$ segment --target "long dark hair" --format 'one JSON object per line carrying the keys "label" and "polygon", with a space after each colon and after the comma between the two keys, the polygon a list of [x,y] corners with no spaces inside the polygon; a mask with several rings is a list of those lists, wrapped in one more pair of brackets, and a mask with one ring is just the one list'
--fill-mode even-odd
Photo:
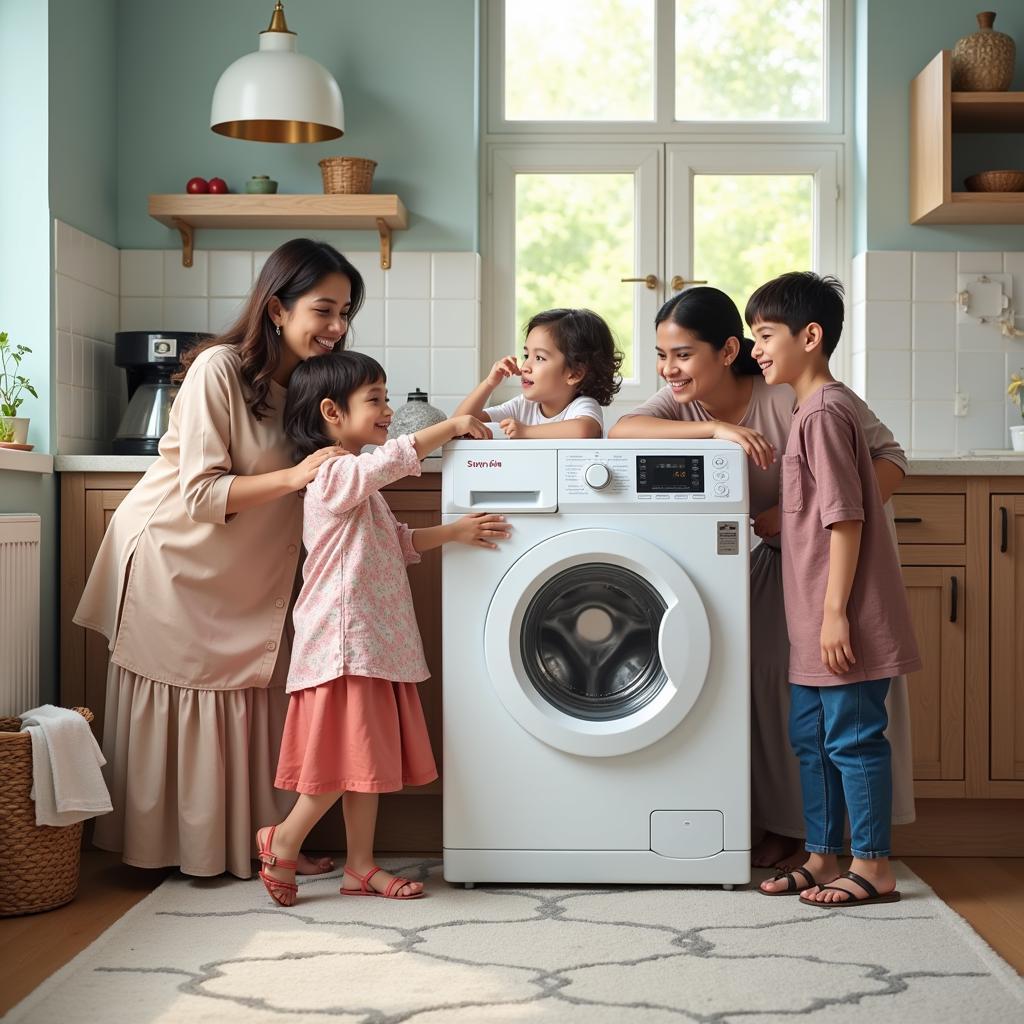
{"label": "long dark hair", "polygon": [[612,332],[604,319],[589,309],[556,308],[533,315],[525,329],[526,336],[536,327],[544,327],[551,335],[565,358],[570,372],[583,374],[577,393],[595,399],[601,407],[609,405],[621,386],[620,370],[624,354],[616,348]]}
{"label": "long dark hair", "polygon": [[718,351],[723,349],[728,338],[736,337],[739,343],[739,353],[730,366],[732,372],[738,375],[761,375],[762,371],[752,356],[753,342],[744,336],[744,325],[737,308],[729,296],[720,290],[709,286],[690,287],[665,302],[655,317],[655,327],[667,320],[692,332],[700,340],[710,345]]}
{"label": "long dark hair", "polygon": [[293,445],[293,456],[296,463],[321,448],[330,446],[335,442],[326,434],[319,404],[328,397],[343,411],[348,411],[348,401],[353,392],[361,386],[386,381],[385,370],[374,358],[357,351],[342,351],[308,359],[295,368],[289,381],[283,418],[285,434]]}
{"label": "long dark hair", "polygon": [[[363,303],[365,292],[363,280],[355,266],[331,245],[307,238],[297,238],[281,245],[267,258],[238,318],[225,332],[190,350],[182,359],[182,369],[174,378],[179,381],[183,379],[189,367],[200,352],[217,345],[230,345],[238,350],[241,360],[241,373],[247,387],[247,405],[259,421],[269,410],[268,394],[272,377],[280,361],[282,343],[268,310],[270,298],[276,296],[286,310],[292,309],[299,298],[309,292],[327,275],[338,272],[349,280],[351,292],[348,320],[351,321]],[[343,347],[348,334],[340,340]]]}

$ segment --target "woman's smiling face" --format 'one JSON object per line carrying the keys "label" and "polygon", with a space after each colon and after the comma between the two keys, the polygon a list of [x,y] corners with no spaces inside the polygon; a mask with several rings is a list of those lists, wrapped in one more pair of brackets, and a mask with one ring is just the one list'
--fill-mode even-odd
{"label": "woman's smiling face", "polygon": [[325,275],[311,290],[297,299],[290,310],[285,310],[276,299],[271,299],[270,314],[281,329],[282,348],[294,359],[300,361],[327,354],[342,346],[344,337],[348,330],[351,299],[351,284],[348,278],[339,272]]}
{"label": "woman's smiling face", "polygon": [[725,360],[731,357],[729,343],[720,350],[699,338],[692,331],[666,319],[656,327],[657,372],[671,388],[673,397],[677,402],[686,403],[706,398],[717,390],[725,374],[732,374]]}

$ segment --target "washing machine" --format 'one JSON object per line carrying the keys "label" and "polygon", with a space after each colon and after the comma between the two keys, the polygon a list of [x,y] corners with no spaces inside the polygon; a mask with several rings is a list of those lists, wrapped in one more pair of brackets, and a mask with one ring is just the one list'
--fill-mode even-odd
{"label": "washing machine", "polygon": [[451,543],[443,549],[443,874],[449,882],[719,884],[727,887],[750,880],[749,703],[749,528],[746,457],[738,445],[720,441],[552,440],[455,441],[444,448],[442,467],[442,521],[448,524],[468,512],[501,512],[513,529],[496,551]]}

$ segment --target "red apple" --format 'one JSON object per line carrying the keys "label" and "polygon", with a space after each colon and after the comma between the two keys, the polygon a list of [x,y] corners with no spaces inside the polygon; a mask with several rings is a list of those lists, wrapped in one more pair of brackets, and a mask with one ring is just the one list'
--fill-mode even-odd
{"label": "red apple", "polygon": [[186,191],[191,194],[202,194],[206,193],[210,190],[207,180],[201,177],[193,177],[187,182]]}
{"label": "red apple", "polygon": [[214,177],[209,180],[208,187],[209,194],[224,194],[230,192],[226,182],[221,177]]}

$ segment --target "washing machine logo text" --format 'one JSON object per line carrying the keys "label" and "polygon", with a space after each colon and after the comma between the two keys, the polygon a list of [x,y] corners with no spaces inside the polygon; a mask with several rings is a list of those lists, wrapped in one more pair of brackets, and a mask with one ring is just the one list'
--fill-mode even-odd
{"label": "washing machine logo text", "polygon": [[502,461],[498,459],[482,460],[476,460],[469,459],[466,463],[468,468],[502,468]]}

